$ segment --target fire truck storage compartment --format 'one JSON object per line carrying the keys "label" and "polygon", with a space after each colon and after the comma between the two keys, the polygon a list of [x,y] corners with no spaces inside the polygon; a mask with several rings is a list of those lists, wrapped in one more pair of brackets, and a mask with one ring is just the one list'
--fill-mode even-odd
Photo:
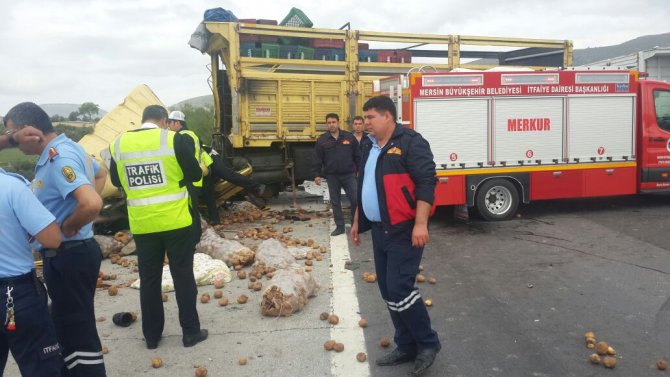
{"label": "fire truck storage compartment", "polygon": [[583,194],[584,177],[583,170],[580,169],[569,170],[537,171],[530,173],[530,200],[556,199],[581,197]]}
{"label": "fire truck storage compartment", "polygon": [[493,103],[494,130],[493,134],[492,147],[493,152],[492,161],[509,166],[516,165],[541,164],[550,163],[554,160],[563,160],[564,97],[528,97],[504,98],[496,97]]}
{"label": "fire truck storage compartment", "polygon": [[489,125],[489,99],[422,99],[415,101],[415,119],[414,128],[429,142],[434,155],[434,160],[438,168],[460,168],[462,163],[466,167],[477,167],[488,163],[487,149]]}
{"label": "fire truck storage compartment", "polygon": [[636,167],[607,167],[609,168],[588,169],[584,170],[584,197],[623,195],[636,193],[637,186]]}
{"label": "fire truck storage compartment", "polygon": [[435,201],[434,205],[440,206],[447,205],[461,205],[466,202],[465,183],[465,176],[461,175],[454,176],[439,176],[435,192]]}
{"label": "fire truck storage compartment", "polygon": [[634,159],[635,131],[634,125],[635,121],[635,95],[610,95],[606,96],[568,96],[568,142],[567,149],[570,162],[579,161],[583,162],[598,161],[621,161]]}

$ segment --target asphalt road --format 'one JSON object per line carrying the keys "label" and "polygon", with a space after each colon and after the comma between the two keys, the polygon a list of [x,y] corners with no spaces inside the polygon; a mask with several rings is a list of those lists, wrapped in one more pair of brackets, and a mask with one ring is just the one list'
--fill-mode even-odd
{"label": "asphalt road", "polygon": [[[432,220],[430,245],[424,251],[424,276],[437,278],[437,285],[419,284],[422,296],[433,300],[434,306],[429,309],[434,328],[438,331],[444,348],[427,376],[580,376],[656,376],[662,373],[655,368],[657,359],[670,357],[670,283],[669,228],[670,196],[634,196],[627,197],[541,202],[522,207],[519,218],[504,222],[465,221],[455,220],[448,211],[439,211]],[[393,337],[392,326],[375,284],[366,283],[360,277],[364,271],[373,271],[369,235],[360,249],[351,247],[361,314],[371,324],[364,331],[373,376],[402,376],[411,370],[411,363],[392,368],[375,366],[373,360],[391,349],[383,349],[377,344],[382,336]],[[618,362],[614,371],[590,364],[587,357],[593,352],[584,346],[585,331],[595,331],[598,341],[604,340],[616,349]]]}
{"label": "asphalt road", "polygon": [[[431,318],[444,347],[426,376],[452,376],[467,377],[504,376],[514,377],[655,376],[664,374],[654,368],[658,358],[670,358],[670,259],[668,255],[670,196],[640,196],[598,199],[540,202],[521,208],[521,217],[507,222],[459,221],[446,210],[438,211],[431,224],[431,240],[424,254],[424,276],[437,278],[437,285],[419,284],[423,297],[432,299]],[[218,307],[215,303],[197,304],[203,326],[210,330],[210,339],[189,350],[182,347],[173,292],[166,306],[166,327],[164,340],[156,351],[145,349],[139,323],[121,329],[111,323],[112,313],[139,309],[138,291],[125,287],[113,298],[103,289],[96,293],[96,315],[107,318],[97,324],[104,345],[110,349],[105,358],[109,376],[193,376],[195,366],[207,366],[210,376],[254,376],[270,374],[281,376],[405,376],[412,364],[384,368],[375,366],[374,359],[391,350],[379,347],[379,338],[394,336],[389,317],[376,285],[362,281],[361,273],[374,271],[369,236],[363,235],[363,246],[347,249],[345,236],[328,237],[333,225],[329,218],[303,222],[282,222],[276,227],[293,226],[296,238],[311,238],[331,248],[323,262],[314,264],[314,274],[322,287],[301,312],[286,318],[263,317],[259,310],[260,293],[249,292],[246,280],[235,279],[223,289],[226,296],[234,300],[241,292],[250,296],[249,304]],[[607,341],[616,349],[618,363],[614,371],[589,364],[583,333],[594,330],[598,339]],[[107,273],[118,273],[120,282],[137,277],[128,270],[105,261],[102,269]],[[301,207],[319,210],[325,208],[318,197],[302,195]],[[333,338],[345,344],[344,353],[325,352],[323,342]],[[340,324],[331,325],[318,319],[322,311],[338,313]],[[14,377],[20,375],[11,357],[4,375]],[[155,370],[149,365],[152,357],[162,357],[165,367]],[[290,205],[286,196],[271,204],[277,211]],[[357,352],[367,352],[368,363],[356,362]],[[232,237],[238,228],[261,224],[230,225]],[[368,327],[362,330],[357,324],[361,317],[368,320]],[[237,365],[240,356],[250,359],[247,366]],[[213,293],[213,286],[204,286],[198,291]],[[351,256],[354,264],[347,267],[344,262]]]}

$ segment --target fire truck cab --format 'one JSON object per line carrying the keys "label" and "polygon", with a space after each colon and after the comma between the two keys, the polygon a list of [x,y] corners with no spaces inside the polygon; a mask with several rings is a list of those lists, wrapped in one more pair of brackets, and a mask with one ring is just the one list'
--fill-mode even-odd
{"label": "fire truck cab", "polygon": [[436,205],[473,206],[485,220],[502,220],[514,216],[520,203],[528,203],[533,200],[611,196],[670,190],[670,83],[643,80],[638,71],[580,71],[568,70],[546,71],[503,71],[412,73],[379,80],[379,93],[391,97],[397,105],[399,122],[418,131],[430,143],[437,169]]}

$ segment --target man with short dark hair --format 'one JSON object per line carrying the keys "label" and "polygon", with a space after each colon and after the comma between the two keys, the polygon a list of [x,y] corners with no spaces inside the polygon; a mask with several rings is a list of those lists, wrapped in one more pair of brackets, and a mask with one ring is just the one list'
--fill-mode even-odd
{"label": "man with short dark hair", "polygon": [[130,226],[137,248],[140,282],[140,300],[142,315],[142,328],[147,348],[154,349],[158,347],[164,328],[164,313],[161,295],[161,285],[164,257],[166,252],[174,282],[184,347],[191,347],[209,337],[207,330],[201,329],[196,306],[197,290],[193,269],[194,246],[192,231],[193,217],[189,207],[189,197],[185,182],[200,181],[202,174],[195,156],[195,148],[191,139],[167,129],[167,111],[160,105],[151,105],[144,109],[141,128],[121,134],[110,146],[111,162],[110,167],[112,183],[125,191]]}
{"label": "man with short dark hair", "polygon": [[106,376],[99,336],[97,332],[94,308],[94,295],[102,257],[100,247],[93,237],[92,223],[102,208],[102,200],[99,194],[103,189],[106,178],[106,170],[86,153],[81,146],[65,136],[56,134],[47,113],[34,103],[26,102],[13,107],[4,118],[5,127],[12,132],[17,132],[29,125],[41,132],[40,140],[35,143],[21,143],[17,146],[24,154],[40,156],[35,169],[35,177],[32,184],[33,191],[42,204],[55,216],[61,230],[63,242],[57,249],[42,249],[44,275],[52,304],[51,311],[58,339],[62,347],[67,376]]}
{"label": "man with short dark hair", "polygon": [[339,116],[334,113],[330,113],[325,116],[328,130],[317,139],[312,167],[312,172],[314,176],[314,180],[317,185],[321,185],[321,177],[325,176],[327,181],[336,229],[330,235],[335,236],[345,233],[344,219],[341,206],[341,191],[343,187],[351,205],[352,214],[357,202],[355,173],[360,161],[360,153],[357,139],[349,132],[339,128]]}
{"label": "man with short dark hair", "polygon": [[367,135],[365,131],[364,118],[361,116],[356,116],[353,118],[352,125],[352,133],[359,143],[360,145],[361,139]]}
{"label": "man with short dark hair", "polygon": [[391,99],[384,96],[370,98],[364,105],[366,127],[370,135],[361,142],[362,160],[358,183],[359,203],[354,215],[351,235],[354,245],[360,245],[359,233],[371,230],[375,265],[381,295],[386,302],[395,330],[394,340],[397,346],[395,350],[376,361],[377,365],[386,366],[414,361],[413,375],[420,375],[431,366],[441,347],[437,334],[431,327],[430,319],[423,300],[415,286],[415,278],[418,273],[424,247],[429,240],[428,221],[434,199],[436,180],[435,164],[429,144],[420,134],[396,123],[396,108]]}

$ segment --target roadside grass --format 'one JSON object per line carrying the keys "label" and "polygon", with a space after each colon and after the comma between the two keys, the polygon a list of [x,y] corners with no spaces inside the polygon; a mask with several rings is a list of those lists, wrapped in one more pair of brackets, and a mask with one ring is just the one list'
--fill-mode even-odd
{"label": "roadside grass", "polygon": [[19,149],[13,148],[0,150],[0,166],[7,171],[17,173],[22,175],[31,181],[34,176],[34,167],[39,156],[30,156],[24,155]]}

